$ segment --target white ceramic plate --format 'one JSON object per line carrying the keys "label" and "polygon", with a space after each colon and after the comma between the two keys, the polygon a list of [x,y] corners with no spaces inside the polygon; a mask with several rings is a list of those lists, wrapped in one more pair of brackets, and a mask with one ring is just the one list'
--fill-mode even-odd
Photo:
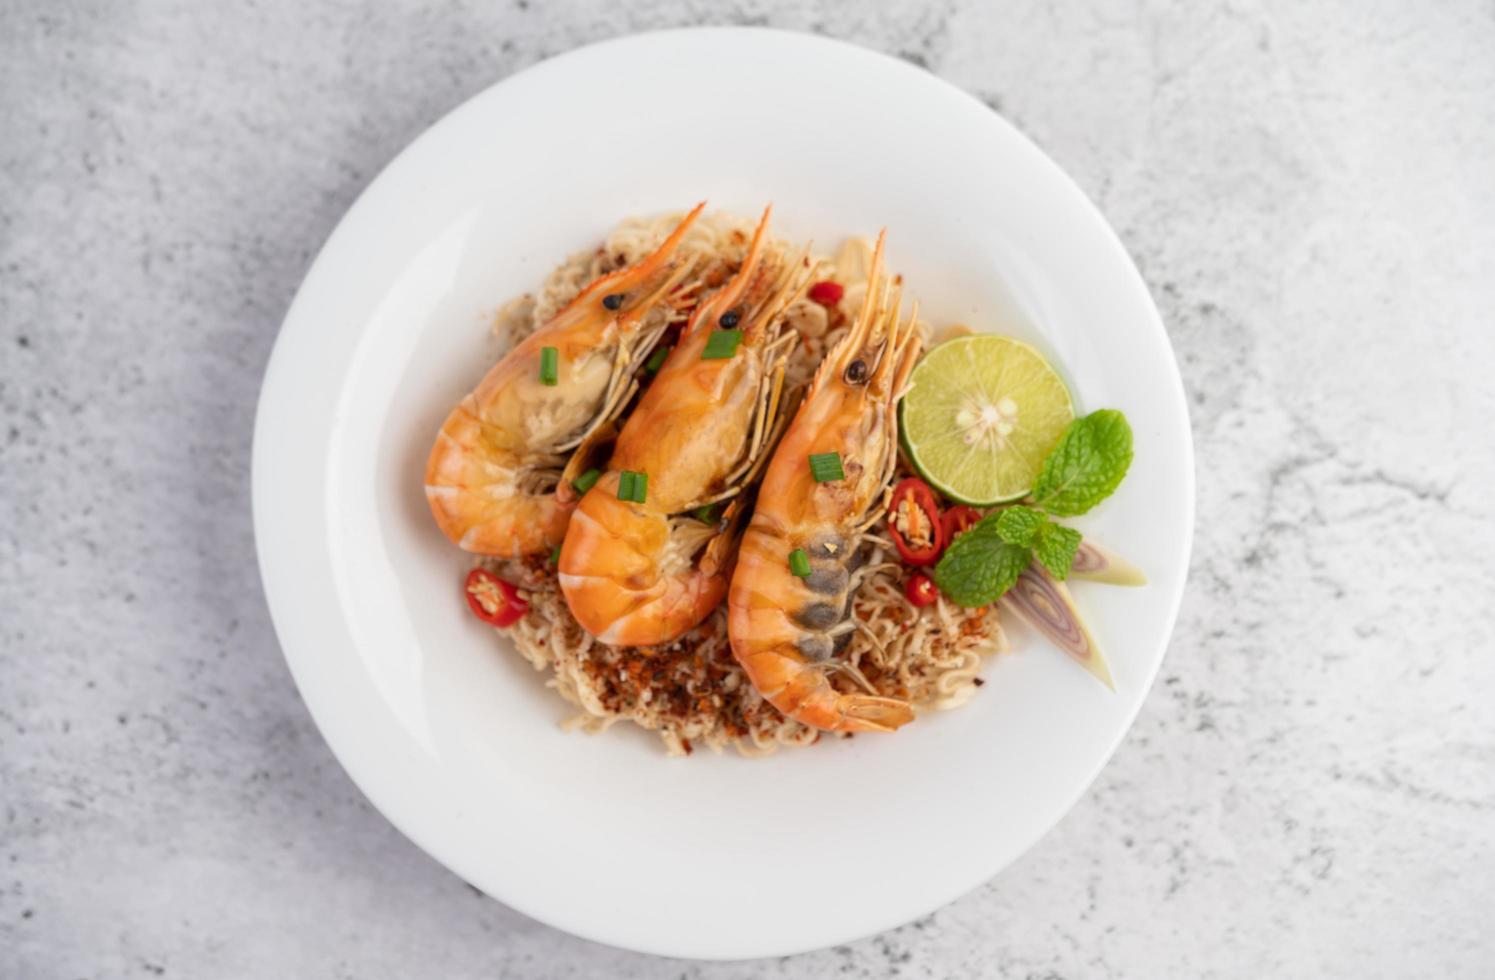
{"label": "white ceramic plate", "polygon": [[[1180,602],[1193,524],[1192,450],[1180,378],[1155,307],[1114,233],[1071,181],[1020,133],[972,98],[908,64],[823,38],[759,30],[711,29],[640,35],[581,49],[515,75],[452,112],[397,157],[351,208],[314,264],[285,321],[264,382],[255,435],[253,497],[260,566],[276,628],[298,686],[337,757],[376,806],[421,848],[487,893],[540,920],[598,942],[681,957],[733,958],[797,952],[871,934],[927,913],[990,878],[1054,824],[1092,780],[1126,731],[1157,670]],[[440,419],[491,363],[486,316],[625,216],[685,207],[700,199],[751,215],[772,200],[778,233],[827,243],[888,227],[890,257],[935,324],[957,320],[1028,339],[1049,354],[1071,381],[1081,410],[1121,407],[1135,428],[1136,459],[1126,484],[1082,527],[1144,567],[1152,584],[1131,590],[1081,583],[1074,589],[1115,669],[1115,695],[1029,632],[1014,630],[1018,653],[989,663],[986,685],[966,708],[922,719],[893,737],[864,737],[752,760],[729,755],[666,759],[654,737],[622,726],[595,738],[558,730],[570,710],[466,611],[459,583],[468,563],[433,526],[422,493],[423,462]]]}

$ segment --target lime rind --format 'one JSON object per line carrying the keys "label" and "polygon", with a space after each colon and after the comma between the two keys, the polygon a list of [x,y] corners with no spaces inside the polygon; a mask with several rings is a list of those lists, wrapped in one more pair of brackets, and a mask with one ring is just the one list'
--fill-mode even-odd
{"label": "lime rind", "polygon": [[[900,439],[909,462],[929,484],[952,500],[976,506],[989,506],[1020,499],[1030,492],[1044,460],[1074,417],[1072,395],[1062,379],[1044,357],[1023,341],[995,334],[977,334],[948,341],[928,351],[910,375],[910,389],[900,405]],[[962,404],[998,405],[1004,397],[1015,403],[1016,423],[1001,435],[998,447],[967,445],[954,414]],[[910,425],[911,408],[920,418]]]}

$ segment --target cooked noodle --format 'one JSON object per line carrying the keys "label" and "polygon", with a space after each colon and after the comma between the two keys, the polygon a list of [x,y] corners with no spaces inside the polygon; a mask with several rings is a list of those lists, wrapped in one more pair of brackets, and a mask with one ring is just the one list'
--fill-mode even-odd
{"label": "cooked noodle", "polygon": [[[504,631],[534,668],[551,674],[547,685],[580,710],[564,724],[567,729],[598,733],[623,720],[658,733],[670,755],[688,755],[697,744],[753,755],[816,742],[822,733],[784,716],[756,692],[731,654],[724,606],[676,642],[656,648],[615,648],[596,642],[572,617],[547,558],[520,560],[481,559],[483,565],[519,587],[530,608],[524,618]],[[858,627],[837,660],[844,668],[832,674],[832,683],[845,692],[869,687],[877,694],[909,700],[918,710],[941,710],[964,704],[977,690],[983,655],[1008,649],[994,606],[968,610],[943,600],[919,609],[906,598],[902,581],[908,571],[887,557],[886,545],[871,533],[866,540],[862,582],[852,599],[851,615]],[[556,313],[596,277],[640,259],[658,246],[683,216],[674,214],[624,220],[598,248],[574,255],[550,274],[536,295],[519,297],[497,311],[494,333],[512,345]],[[833,258],[813,257],[817,279],[832,278],[846,286],[841,302],[832,310],[805,299],[788,309],[786,321],[801,337],[785,376],[790,388],[807,383],[821,359],[842,335],[865,295],[871,248],[864,239],[850,239]],[[742,261],[754,226],[751,220],[716,213],[695,222],[679,249],[697,257],[696,288],[710,288],[725,280]]]}

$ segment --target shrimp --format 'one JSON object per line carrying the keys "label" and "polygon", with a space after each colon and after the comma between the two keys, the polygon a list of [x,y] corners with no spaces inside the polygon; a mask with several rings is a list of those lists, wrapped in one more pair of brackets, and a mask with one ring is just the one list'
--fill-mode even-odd
{"label": "shrimp", "polygon": [[[630,266],[598,278],[552,318],[502,358],[444,420],[428,459],[425,476],[426,496],[437,525],[459,547],[478,554],[514,557],[545,551],[561,542],[578,496],[561,476],[571,452],[613,419],[636,391],[635,367],[642,355],[658,340],[685,291],[680,288],[692,271],[693,259],[675,257],[683,237],[705,206],[698,204],[652,254]],[[543,350],[556,350],[556,383],[548,384],[541,377]]]}
{"label": "shrimp", "polygon": [[[923,344],[914,318],[899,324],[900,296],[882,274],[883,238],[878,237],[867,294],[854,325],[820,365],[804,399],[767,466],[751,522],[743,536],[728,599],[728,630],[733,654],[758,692],[788,717],[824,731],[892,731],[915,717],[908,701],[866,693],[843,693],[830,683],[829,673],[842,672],[870,692],[871,686],[853,666],[834,657],[859,626],[849,602],[860,583],[861,537],[886,509],[886,490],[897,464],[897,405]],[[845,478],[817,482],[811,472],[810,454],[838,453]],[[809,574],[801,579],[791,571],[791,555],[798,550],[808,559]]]}
{"label": "shrimp", "polygon": [[[619,435],[605,475],[584,495],[567,532],[558,563],[559,582],[573,616],[599,641],[617,646],[647,646],[667,643],[699,624],[722,601],[746,510],[740,492],[754,480],[788,414],[780,411],[785,365],[796,335],[784,328],[784,312],[806,289],[813,270],[806,253],[788,259],[765,241],[770,210],[765,210],[739,271],[701,303]],[[619,497],[625,472],[644,489]],[[727,500],[722,517],[699,510]],[[721,344],[740,337],[736,347]]]}

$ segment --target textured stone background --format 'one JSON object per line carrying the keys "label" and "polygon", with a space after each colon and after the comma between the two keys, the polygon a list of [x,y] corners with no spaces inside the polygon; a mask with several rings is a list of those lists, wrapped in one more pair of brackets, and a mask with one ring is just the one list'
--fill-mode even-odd
{"label": "textured stone background", "polygon": [[[1481,2],[1000,3],[956,0],[935,6],[784,2],[244,3],[9,0],[0,11],[0,976],[69,978],[146,976],[465,977],[1489,977],[1495,974],[1495,628],[1495,505],[1495,383],[1495,6]],[[579,44],[638,29],[710,21],[817,30],[900,55],[976,93],[1035,137],[1102,206],[1152,284],[1181,359],[1199,451],[1200,516],[1192,579],[1169,658],[1134,730],[1092,791],[1042,843],[998,879],[924,920],[854,945],[773,962],[697,965],[623,953],[563,936],[482,897],[418,852],[361,799],[315,732],[278,653],[253,566],[248,490],[250,430],[261,372],[293,288],[340,214],[384,163],[439,115],[509,72]]]}

